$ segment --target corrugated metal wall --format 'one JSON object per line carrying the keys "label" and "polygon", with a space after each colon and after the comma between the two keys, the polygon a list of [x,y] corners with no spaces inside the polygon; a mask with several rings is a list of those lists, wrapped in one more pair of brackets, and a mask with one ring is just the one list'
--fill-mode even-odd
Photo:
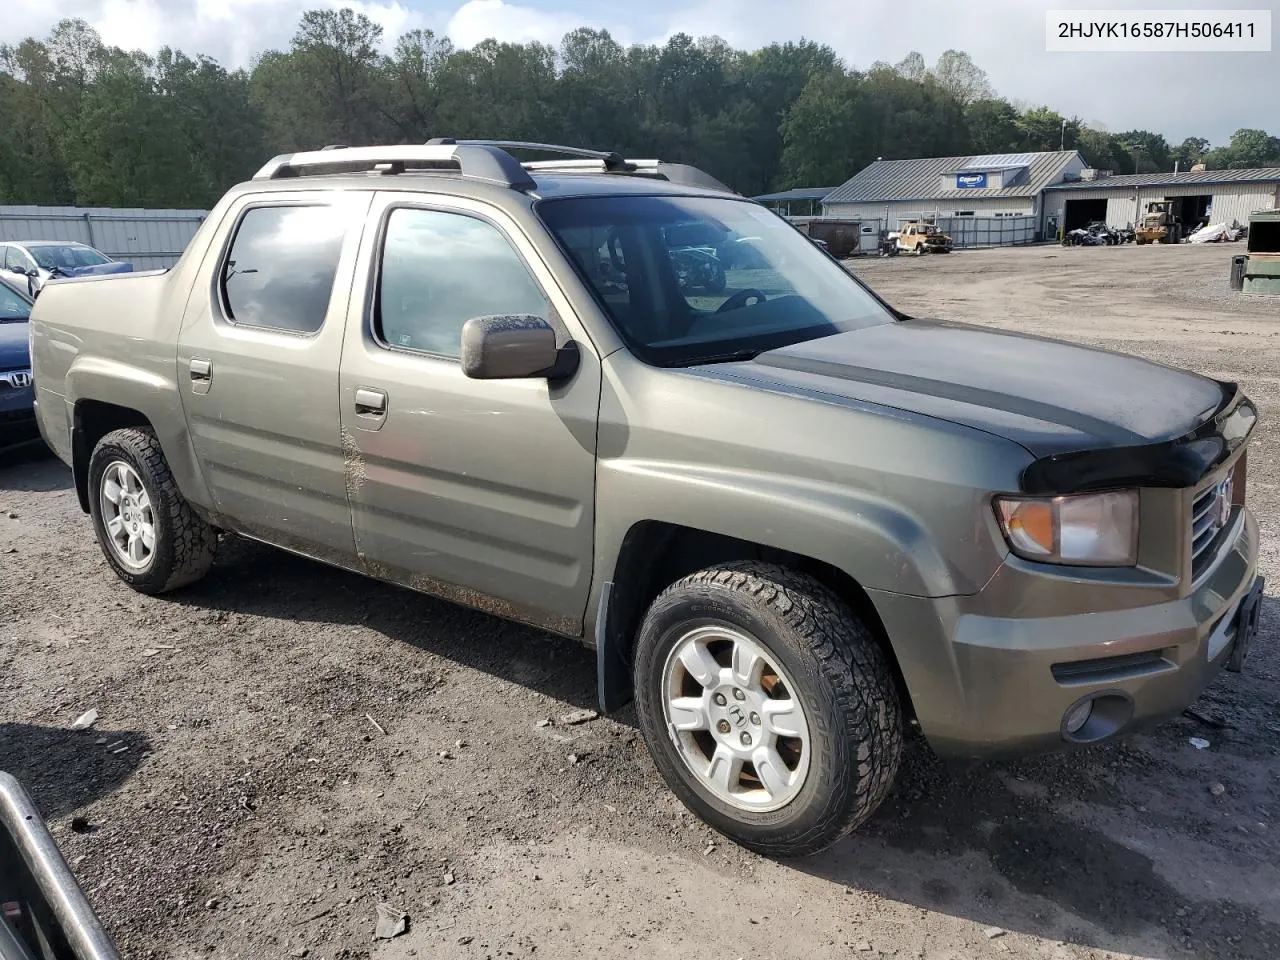
{"label": "corrugated metal wall", "polygon": [[1198,187],[1194,185],[1176,187],[1166,186],[1085,189],[1065,191],[1052,191],[1047,194],[1046,211],[1048,216],[1057,215],[1060,223],[1064,221],[1065,203],[1069,200],[1107,199],[1107,223],[1115,228],[1129,223],[1136,224],[1147,203],[1152,201],[1183,196],[1212,195],[1211,220],[1216,223],[1236,221],[1246,225],[1251,212],[1280,208],[1280,186],[1269,184],[1223,184]]}
{"label": "corrugated metal wall", "polygon": [[1067,191],[1052,191],[1046,194],[1046,219],[1056,217],[1058,225],[1065,223],[1065,209],[1067,201],[1107,200],[1106,221],[1108,225],[1119,228],[1137,221],[1134,189],[1083,189]]}
{"label": "corrugated metal wall", "polygon": [[1232,188],[1220,188],[1214,191],[1210,216],[1211,221],[1215,223],[1230,223],[1233,219],[1244,225],[1248,224],[1250,214],[1255,212],[1280,208],[1280,185],[1265,185],[1243,185]]}
{"label": "corrugated metal wall", "polygon": [[139,270],[169,267],[175,262],[206,216],[207,210],[160,210],[25,206],[0,206],[0,240],[65,240],[86,243],[113,259],[130,262]]}

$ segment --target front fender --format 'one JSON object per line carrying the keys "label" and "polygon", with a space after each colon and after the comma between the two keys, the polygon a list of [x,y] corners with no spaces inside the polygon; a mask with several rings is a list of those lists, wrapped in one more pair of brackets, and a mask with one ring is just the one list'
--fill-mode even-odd
{"label": "front fender", "polygon": [[608,516],[597,539],[599,557],[618,557],[624,535],[636,522],[656,520],[784,550],[827,563],[850,575],[864,587],[918,596],[945,596],[975,592],[981,585],[950,564],[921,520],[904,507],[867,491],[779,474],[658,461],[616,460],[598,464],[599,502],[608,505]]}

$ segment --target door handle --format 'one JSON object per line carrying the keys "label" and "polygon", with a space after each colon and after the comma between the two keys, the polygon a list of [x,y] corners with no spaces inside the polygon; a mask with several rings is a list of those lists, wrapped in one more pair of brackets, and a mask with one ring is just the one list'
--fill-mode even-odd
{"label": "door handle", "polygon": [[193,393],[200,394],[207,394],[210,390],[213,369],[211,361],[201,358],[192,358],[189,363],[189,371]]}
{"label": "door handle", "polygon": [[365,429],[378,429],[385,419],[387,412],[388,399],[385,391],[373,388],[359,387],[355,389],[354,402],[356,416],[360,419],[369,422]]}

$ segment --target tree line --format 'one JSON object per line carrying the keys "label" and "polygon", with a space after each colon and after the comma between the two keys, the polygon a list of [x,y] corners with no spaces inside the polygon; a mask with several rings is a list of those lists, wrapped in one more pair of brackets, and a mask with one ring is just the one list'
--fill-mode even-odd
{"label": "tree line", "polygon": [[622,46],[604,30],[574,29],[559,44],[483,42],[465,51],[427,29],[407,32],[384,54],[382,28],[363,14],[345,9],[306,11],[287,50],[264,51],[248,69],[229,70],[210,57],[164,48],[154,55],[107,46],[83,20],[63,20],[45,37],[0,48],[0,203],[207,208],[232,184],[249,176],[272,154],[333,144],[410,143],[438,136],[546,141],[615,149],[623,154],[697,164],[746,195],[795,186],[836,186],[874,159],[1078,149],[1092,165],[1119,173],[1162,171],[1203,161],[1212,168],[1280,165],[1280,138],[1259,129],[1241,129],[1223,146],[1193,136],[1176,145],[1148,130],[1109,133],[1043,106],[1023,106],[995,94],[984,72],[963,51],[946,51],[932,67],[916,52],[896,64],[878,62],[864,70],[850,69],[831,48],[809,41],[777,43],[752,51],[735,50],[719,38],[673,37],[663,45]]}

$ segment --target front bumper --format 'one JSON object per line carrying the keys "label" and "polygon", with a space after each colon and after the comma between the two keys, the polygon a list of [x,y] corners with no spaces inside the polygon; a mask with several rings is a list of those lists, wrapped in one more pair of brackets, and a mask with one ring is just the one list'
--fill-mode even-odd
{"label": "front bumper", "polygon": [[[1187,595],[1152,604],[1116,609],[1101,603],[1085,612],[1051,616],[993,616],[984,594],[930,600],[876,592],[872,598],[893,643],[922,730],[939,755],[980,757],[1041,752],[1137,731],[1178,713],[1193,701],[1229,662],[1233,651],[1236,613],[1256,581],[1259,533],[1248,507],[1238,509],[1217,559]],[[1077,737],[1064,730],[1064,715],[1084,698],[1102,695],[1110,713]]]}
{"label": "front bumper", "polygon": [[32,387],[18,388],[10,387],[6,384],[0,384],[0,447],[33,439],[38,436],[34,407],[34,391]]}

